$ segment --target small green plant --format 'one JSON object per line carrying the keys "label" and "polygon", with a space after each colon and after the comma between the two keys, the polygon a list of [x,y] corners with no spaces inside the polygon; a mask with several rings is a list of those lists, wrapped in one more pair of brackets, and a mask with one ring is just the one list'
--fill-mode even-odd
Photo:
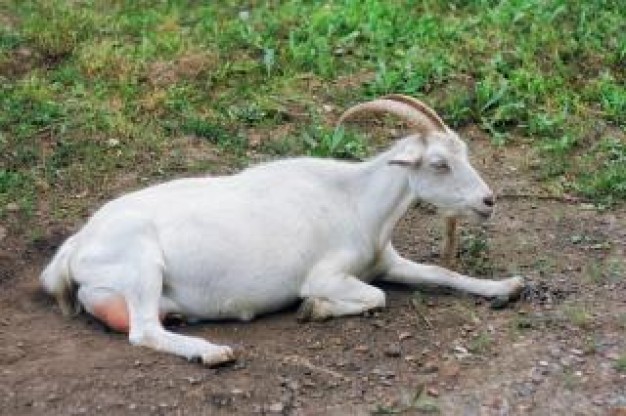
{"label": "small green plant", "polygon": [[470,341],[468,345],[468,350],[473,353],[480,354],[484,354],[489,352],[492,345],[493,345],[494,341],[491,335],[485,332],[480,332],[473,337]]}
{"label": "small green plant", "polygon": [[622,373],[626,373],[626,354],[622,354],[617,360],[615,364],[615,367],[617,371]]}
{"label": "small green plant", "polygon": [[345,159],[360,159],[366,155],[366,147],[358,135],[349,132],[341,128],[331,130],[318,124],[314,124],[304,130],[301,137],[304,144],[305,150],[309,155],[320,157],[331,157]]}
{"label": "small green plant", "polygon": [[574,325],[581,328],[585,329],[589,329],[593,325],[594,319],[593,317],[585,307],[578,305],[567,305],[563,310],[564,315],[566,319]]}
{"label": "small green plant", "polygon": [[489,242],[485,230],[477,228],[473,229],[464,228],[461,234],[460,247],[460,258],[463,268],[471,274],[482,276],[489,276],[493,274],[494,266],[490,258],[489,249]]}
{"label": "small green plant", "polygon": [[594,148],[590,154],[586,155],[583,159],[584,164],[588,167],[580,176],[575,186],[580,193],[600,202],[609,205],[616,203],[617,201],[626,199],[626,160],[626,141],[608,137],[603,140]]}

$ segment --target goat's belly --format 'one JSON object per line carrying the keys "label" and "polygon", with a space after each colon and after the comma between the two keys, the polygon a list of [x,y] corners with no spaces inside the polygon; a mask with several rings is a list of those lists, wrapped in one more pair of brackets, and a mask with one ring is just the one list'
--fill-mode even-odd
{"label": "goat's belly", "polygon": [[201,281],[194,280],[186,282],[166,282],[166,288],[164,295],[178,306],[177,311],[191,320],[210,320],[233,319],[248,321],[259,315],[276,311],[285,308],[298,300],[298,292],[293,285],[282,281],[277,283],[269,279],[258,278],[257,282],[246,279],[229,278],[225,277],[209,277]]}

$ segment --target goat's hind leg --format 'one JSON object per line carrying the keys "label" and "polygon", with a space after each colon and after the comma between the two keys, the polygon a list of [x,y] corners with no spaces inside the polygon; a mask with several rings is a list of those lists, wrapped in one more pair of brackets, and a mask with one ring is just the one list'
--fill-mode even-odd
{"label": "goat's hind leg", "polygon": [[[162,325],[160,317],[160,308],[163,304],[162,299],[163,275],[164,264],[161,252],[150,224],[140,228],[134,223],[133,233],[113,232],[109,231],[101,234],[94,244],[83,246],[73,269],[79,288],[78,296],[85,309],[114,329],[128,332],[131,344],[150,348],[184,357],[190,360],[198,359],[208,365],[216,365],[236,359],[231,347],[212,344],[204,339],[168,332]],[[126,243],[122,251],[110,238],[122,239]]]}

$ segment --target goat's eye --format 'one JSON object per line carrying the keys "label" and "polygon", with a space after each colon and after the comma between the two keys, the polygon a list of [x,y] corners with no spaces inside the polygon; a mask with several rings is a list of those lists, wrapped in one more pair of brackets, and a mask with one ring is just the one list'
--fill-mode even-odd
{"label": "goat's eye", "polygon": [[439,173],[446,173],[450,171],[450,167],[446,160],[436,160],[431,163],[431,166]]}

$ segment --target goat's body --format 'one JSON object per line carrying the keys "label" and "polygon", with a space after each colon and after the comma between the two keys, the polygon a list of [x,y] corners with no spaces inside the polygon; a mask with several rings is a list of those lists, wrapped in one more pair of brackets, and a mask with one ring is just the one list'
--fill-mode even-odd
{"label": "goat's body", "polygon": [[[117,250],[134,250],[140,235],[149,240],[154,236],[160,248],[159,258],[153,260],[163,264],[163,296],[169,300],[170,310],[164,312],[179,313],[191,319],[212,319],[235,318],[247,320],[257,315],[279,309],[299,299],[301,286],[309,273],[338,253],[350,257],[341,260],[352,266],[345,272],[361,277],[372,277],[364,273],[373,262],[375,241],[370,241],[360,221],[352,215],[337,215],[352,212],[350,194],[339,185],[343,182],[335,173],[340,169],[347,179],[359,168],[354,164],[311,159],[285,161],[260,166],[230,177],[183,179],[159,185],[126,195],[105,205],[71,241],[75,248],[69,259],[69,268],[72,280],[80,286],[119,286],[124,280],[123,267],[116,273],[93,273],[100,263],[108,269]],[[324,177],[326,168],[332,164],[334,182],[330,184]],[[356,236],[362,249],[354,245]]]}
{"label": "goat's body", "polygon": [[[498,281],[469,278],[436,266],[419,265],[401,257],[390,244],[393,227],[418,196],[439,204],[451,212],[467,212],[490,216],[493,203],[488,188],[469,164],[463,143],[449,132],[435,143],[411,136],[397,142],[389,150],[366,162],[354,163],[306,158],[287,160],[261,165],[228,177],[184,179],[158,185],[120,197],[100,208],[79,232],[66,241],[40,278],[45,288],[56,296],[65,314],[76,310],[74,295],[85,310],[115,329],[129,332],[130,342],[213,364],[233,360],[233,352],[229,347],[215,345],[205,340],[166,331],[159,320],[169,314],[183,315],[187,320],[236,319],[249,320],[257,315],[272,312],[302,299],[301,317],[316,319],[355,314],[385,305],[385,293],[367,283],[377,277],[400,283],[442,285],[485,296],[512,296],[522,288],[521,277]],[[423,157],[431,157],[429,168],[418,170]],[[442,159],[454,168],[440,169]]]}

